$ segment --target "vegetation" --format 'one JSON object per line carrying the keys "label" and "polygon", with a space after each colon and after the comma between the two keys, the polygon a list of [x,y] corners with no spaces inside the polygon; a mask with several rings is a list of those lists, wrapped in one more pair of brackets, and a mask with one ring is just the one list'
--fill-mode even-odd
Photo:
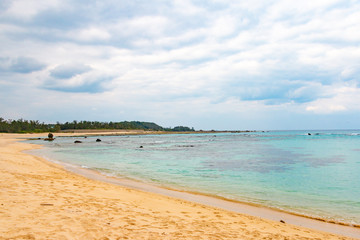
{"label": "vegetation", "polygon": [[17,120],[4,120],[4,119],[0,117],[0,132],[13,133],[21,133],[36,132],[40,132],[55,131],[57,130],[49,125],[50,124],[40,123],[39,121],[29,120],[31,121],[21,119]]}
{"label": "vegetation", "polygon": [[136,129],[151,130],[160,131],[164,130],[162,127],[154,123],[148,122],[131,121],[131,122],[126,121],[122,122],[108,122],[88,121],[75,121],[71,122],[67,122],[63,124],[57,124],[59,125],[61,130],[76,129]]}
{"label": "vegetation", "polygon": [[184,126],[176,126],[178,127],[170,128],[166,128],[163,130],[168,131],[184,132],[191,131],[195,131],[194,128],[189,129],[191,128]]}
{"label": "vegetation", "polygon": [[42,132],[58,132],[62,130],[91,129],[115,129],[138,130],[167,131],[195,131],[194,128],[179,126],[172,128],[164,128],[154,123],[150,122],[131,121],[115,122],[109,122],[87,121],[77,121],[61,123],[57,122],[56,124],[50,124],[40,123],[37,119],[36,121],[32,120],[28,121],[23,119],[15,120],[6,120],[0,117],[0,132],[11,133],[19,133]]}

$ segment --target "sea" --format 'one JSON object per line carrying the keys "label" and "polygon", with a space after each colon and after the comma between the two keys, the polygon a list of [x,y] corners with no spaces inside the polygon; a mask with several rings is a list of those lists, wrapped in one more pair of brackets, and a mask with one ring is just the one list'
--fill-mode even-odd
{"label": "sea", "polygon": [[[124,177],[168,188],[201,193],[236,201],[264,206],[305,216],[360,226],[360,130],[320,130],[318,131],[276,131],[175,134],[112,136],[74,137],[58,137],[52,142],[38,141],[45,146],[38,150],[33,150],[34,154],[41,156],[51,161],[58,161],[84,168],[92,169],[107,175],[123,178]],[[75,139],[83,142],[75,144]],[[102,142],[95,142],[99,138]]]}

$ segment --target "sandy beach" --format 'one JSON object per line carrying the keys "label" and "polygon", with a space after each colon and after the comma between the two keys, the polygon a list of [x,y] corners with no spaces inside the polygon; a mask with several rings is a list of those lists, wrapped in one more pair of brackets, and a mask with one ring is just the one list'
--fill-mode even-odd
{"label": "sandy beach", "polygon": [[15,134],[0,134],[0,239],[355,239],[352,238],[290,224],[240,213],[160,194],[142,191],[138,189],[117,185],[106,182],[88,178],[68,171],[61,166],[22,152],[41,146],[19,142],[19,138],[47,136],[47,134],[19,135]]}

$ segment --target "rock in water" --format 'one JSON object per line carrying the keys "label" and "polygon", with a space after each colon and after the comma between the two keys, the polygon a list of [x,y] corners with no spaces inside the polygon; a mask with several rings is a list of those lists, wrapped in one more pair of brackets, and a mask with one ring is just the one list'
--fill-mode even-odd
{"label": "rock in water", "polygon": [[81,141],[77,140],[75,141],[73,142],[75,143],[83,143]]}
{"label": "rock in water", "polygon": [[96,139],[96,142],[101,142],[103,140],[99,139]]}
{"label": "rock in water", "polygon": [[54,139],[54,137],[52,133],[49,133],[48,136],[48,138],[45,138],[44,141],[53,141]]}

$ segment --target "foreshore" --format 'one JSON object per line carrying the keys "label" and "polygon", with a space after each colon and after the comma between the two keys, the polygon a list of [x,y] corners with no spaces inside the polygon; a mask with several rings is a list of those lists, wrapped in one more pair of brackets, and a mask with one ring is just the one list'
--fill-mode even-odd
{"label": "foreshore", "polygon": [[[243,210],[228,208],[231,204],[224,205],[219,199],[214,202],[209,198],[205,196],[179,192],[158,188],[151,190],[150,186],[136,185],[132,182],[123,181],[123,186],[118,185],[121,181],[90,172],[78,172],[78,174],[68,171],[62,166],[47,161],[41,158],[24,153],[23,151],[41,147],[38,145],[19,142],[19,138],[29,138],[44,137],[48,134],[0,134],[0,239],[347,239],[360,238],[360,229],[303,218],[309,223],[309,228],[303,227],[303,223],[293,219],[291,215],[266,209],[257,208],[263,215],[254,214],[251,206],[243,206]],[[62,133],[63,136],[75,135],[78,133]],[[113,132],[110,134],[130,134],[127,132]],[[101,135],[97,133],[80,133],[86,135]],[[173,192],[173,195],[165,193],[167,191]],[[333,234],[334,228],[339,235]],[[285,222],[279,222],[279,218]]]}

